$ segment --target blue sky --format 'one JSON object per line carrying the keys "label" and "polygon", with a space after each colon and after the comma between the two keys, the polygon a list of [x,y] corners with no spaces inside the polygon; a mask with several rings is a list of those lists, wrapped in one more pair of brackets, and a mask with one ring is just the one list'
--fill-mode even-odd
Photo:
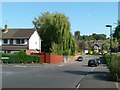
{"label": "blue sky", "polygon": [[89,35],[93,33],[103,33],[109,35],[109,29],[104,26],[107,24],[111,24],[113,25],[113,29],[116,25],[113,23],[116,23],[118,18],[118,3],[116,2],[33,2],[15,2],[3,2],[2,5],[2,29],[7,22],[9,28],[32,28],[34,27],[32,23],[32,22],[34,18],[39,16],[42,13],[47,12],[47,11],[52,13],[57,11],[58,12],[63,13],[69,18],[71,25],[71,31],[74,35],[74,31],[75,31],[79,30],[81,33],[81,35]]}

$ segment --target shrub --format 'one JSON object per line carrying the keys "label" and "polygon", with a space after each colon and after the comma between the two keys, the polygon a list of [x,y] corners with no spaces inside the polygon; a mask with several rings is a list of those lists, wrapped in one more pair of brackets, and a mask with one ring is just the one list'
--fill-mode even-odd
{"label": "shrub", "polygon": [[109,65],[110,72],[113,74],[113,79],[116,80],[120,79],[120,66],[119,68],[120,64],[120,56],[114,55],[112,55],[112,59],[110,64],[110,55],[105,55],[106,61]]}
{"label": "shrub", "polygon": [[34,62],[35,63],[39,63],[40,62],[40,58],[38,56],[34,56],[28,55],[23,51],[19,51],[21,52],[10,54],[12,55],[8,54],[10,55],[6,54],[3,54],[4,57],[9,57],[9,59],[4,59],[2,60],[4,64],[5,63],[30,63]]}
{"label": "shrub", "polygon": [[93,55],[93,51],[89,51],[89,54],[92,55]]}
{"label": "shrub", "polygon": [[20,50],[17,56],[21,59],[21,62],[26,63],[26,61],[27,57],[26,59],[27,55],[25,51],[21,50],[21,52]]}
{"label": "shrub", "polygon": [[11,55],[6,53],[1,53],[2,57],[9,57]]}

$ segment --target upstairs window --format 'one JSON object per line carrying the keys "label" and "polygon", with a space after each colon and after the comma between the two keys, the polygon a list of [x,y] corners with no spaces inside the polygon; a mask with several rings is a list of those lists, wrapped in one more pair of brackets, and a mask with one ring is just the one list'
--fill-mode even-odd
{"label": "upstairs window", "polygon": [[20,44],[20,39],[16,39],[16,44]]}
{"label": "upstairs window", "polygon": [[9,45],[9,40],[7,39],[3,39],[3,44],[7,45],[8,43]]}
{"label": "upstairs window", "polygon": [[25,44],[25,39],[15,39],[14,42],[14,44],[23,45]]}
{"label": "upstairs window", "polygon": [[21,39],[21,44],[25,44],[25,39]]}

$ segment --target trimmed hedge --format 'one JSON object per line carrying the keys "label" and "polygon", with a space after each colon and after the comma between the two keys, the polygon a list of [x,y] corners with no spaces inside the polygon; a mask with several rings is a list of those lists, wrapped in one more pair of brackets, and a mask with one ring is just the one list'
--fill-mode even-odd
{"label": "trimmed hedge", "polygon": [[5,63],[40,63],[40,58],[38,56],[34,56],[28,55],[23,51],[18,52],[20,53],[15,53],[11,54],[7,55],[9,54],[2,54],[2,57],[9,57],[9,59],[2,59],[2,62]]}

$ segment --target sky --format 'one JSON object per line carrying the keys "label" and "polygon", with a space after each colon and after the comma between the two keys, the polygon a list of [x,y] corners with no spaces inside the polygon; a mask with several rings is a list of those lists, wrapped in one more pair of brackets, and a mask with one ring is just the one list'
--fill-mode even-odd
{"label": "sky", "polygon": [[107,35],[108,37],[109,35],[109,28],[106,28],[105,26],[106,24],[110,24],[113,26],[113,30],[115,28],[118,18],[118,2],[2,2],[2,28],[4,28],[4,24],[8,24],[8,28],[33,28],[34,26],[32,23],[35,17],[36,18],[42,14],[40,13],[48,12],[52,13],[57,12],[62,13],[69,18],[69,20],[71,24],[71,31],[73,35],[75,31],[80,31],[81,33],[81,35],[89,35],[93,33],[101,34],[102,33]]}

